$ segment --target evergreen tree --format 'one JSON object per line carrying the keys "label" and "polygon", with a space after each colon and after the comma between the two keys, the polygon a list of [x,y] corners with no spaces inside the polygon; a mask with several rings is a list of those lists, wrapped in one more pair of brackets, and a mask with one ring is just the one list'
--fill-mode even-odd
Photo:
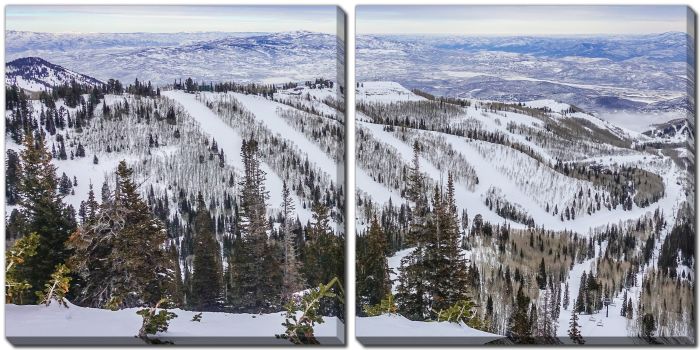
{"label": "evergreen tree", "polygon": [[282,214],[283,220],[282,227],[284,250],[283,277],[282,288],[282,298],[285,300],[289,298],[292,293],[300,291],[303,285],[300,269],[299,262],[297,258],[297,250],[295,246],[295,238],[292,229],[293,219],[293,215],[295,207],[293,198],[291,197],[289,188],[284,180],[282,192]]}
{"label": "evergreen tree", "polygon": [[440,250],[447,260],[447,266],[442,270],[447,272],[445,289],[446,303],[451,306],[468,297],[468,289],[470,285],[467,270],[467,263],[461,251],[460,245],[459,221],[457,211],[454,182],[452,174],[448,172],[448,178],[445,204],[445,217],[443,217],[445,237],[443,241],[443,249]]}
{"label": "evergreen tree", "polygon": [[[344,257],[344,240],[342,235],[335,235],[330,225],[331,220],[328,207],[317,201],[312,206],[312,224],[307,228],[308,238],[304,250],[304,273],[310,286],[317,286],[321,284],[326,284],[334,278],[338,278],[340,285],[344,285],[344,270],[345,266]],[[336,301],[321,301],[321,310],[327,315],[335,315],[343,317],[343,306]],[[336,292],[340,292],[338,288],[334,287]]]}
{"label": "evergreen tree", "polygon": [[22,175],[21,162],[19,155],[15,150],[8,149],[6,153],[5,170],[5,181],[6,199],[7,205],[16,205],[19,200],[19,188]]}
{"label": "evergreen tree", "polygon": [[102,203],[105,203],[109,201],[111,196],[111,192],[109,186],[106,181],[104,181],[101,190],[101,199]]}
{"label": "evergreen tree", "polygon": [[70,180],[66,174],[64,173],[63,172],[60,180],[59,183],[59,193],[64,196],[70,194],[72,188],[72,184]]}
{"label": "evergreen tree", "polygon": [[537,276],[537,280],[538,286],[540,290],[546,289],[546,285],[547,279],[545,264],[544,259],[543,257],[542,259],[539,266],[539,271]]}
{"label": "evergreen tree", "polygon": [[116,172],[117,178],[114,196],[107,195],[100,208],[95,220],[82,227],[71,237],[69,244],[75,251],[70,262],[73,269],[82,278],[83,283],[77,286],[78,290],[76,301],[79,305],[94,307],[104,307],[109,304],[114,309],[149,305],[154,305],[162,298],[177,300],[180,296],[172,295],[173,287],[179,277],[174,275],[176,261],[167,251],[166,238],[166,230],[162,222],[152,215],[146,203],[139,196],[136,185],[131,178],[134,171],[126,166],[126,162],[120,161]]}
{"label": "evergreen tree", "polygon": [[26,223],[26,232],[36,232],[39,236],[39,242],[35,256],[28,257],[24,264],[18,270],[18,275],[33,286],[27,302],[34,302],[35,293],[50,278],[56,265],[64,263],[69,254],[64,244],[76,225],[75,218],[71,213],[71,209],[63,203],[62,196],[57,193],[58,180],[56,174],[56,168],[51,162],[51,156],[46,147],[44,136],[35,139],[30,131],[24,138],[25,147],[21,154],[21,163],[22,175],[17,187],[19,196],[18,201],[21,214]]}
{"label": "evergreen tree", "polygon": [[94,222],[97,216],[99,205],[95,199],[95,195],[94,193],[92,184],[89,185],[88,199],[86,203],[86,216],[87,222]]}
{"label": "evergreen tree", "polygon": [[633,304],[631,298],[632,297],[630,297],[627,302],[627,309],[625,313],[627,318],[628,319],[632,319],[634,311],[633,310]]}
{"label": "evergreen tree", "polygon": [[563,309],[568,310],[569,302],[569,297],[570,299],[569,293],[569,289],[568,280],[565,284],[565,287],[563,299],[562,303]]}
{"label": "evergreen tree", "polygon": [[375,214],[372,219],[369,230],[362,246],[358,245],[356,264],[356,284],[358,305],[358,309],[362,310],[364,306],[371,306],[379,304],[387,295],[391,293],[391,284],[388,263],[384,252],[386,251],[386,237]]}
{"label": "evergreen tree", "polygon": [[191,280],[191,290],[187,300],[190,307],[195,310],[200,311],[216,311],[220,309],[222,298],[222,268],[221,259],[219,253],[219,245],[216,239],[212,222],[201,192],[197,196],[197,210],[194,222],[194,245],[193,249],[194,257],[192,265],[193,269]]}
{"label": "evergreen tree", "polygon": [[424,188],[424,180],[419,161],[419,145],[416,141],[413,146],[414,154],[413,161],[408,180],[407,193],[408,199],[413,202],[412,217],[407,238],[408,243],[415,245],[414,249],[401,260],[401,266],[399,270],[399,283],[396,300],[399,313],[410,320],[425,320],[431,318],[430,307],[430,287],[428,275],[432,273],[428,259],[428,246],[432,237],[427,224],[427,206]]}
{"label": "evergreen tree", "polygon": [[513,306],[513,315],[511,316],[509,329],[510,329],[509,337],[517,343],[532,343],[535,341],[532,337],[532,327],[528,313],[530,308],[530,298],[524,294],[521,284],[516,295],[515,303]]}
{"label": "evergreen tree", "polygon": [[266,204],[269,195],[264,185],[265,173],[260,167],[257,141],[251,139],[243,141],[241,154],[244,167],[244,176],[240,184],[241,188],[241,218],[239,222],[241,241],[238,246],[235,268],[239,269],[233,277],[232,283],[237,285],[236,293],[233,297],[234,308],[240,311],[249,312],[259,312],[279,308],[279,299],[282,281],[282,277],[280,265],[274,253],[274,249],[268,244]]}
{"label": "evergreen tree", "polygon": [[652,338],[657,328],[656,322],[654,316],[650,313],[646,313],[641,319],[641,326],[642,334],[647,340],[652,341]]}
{"label": "evergreen tree", "polygon": [[[578,324],[578,312],[572,312],[572,313],[569,325],[569,329],[568,334],[571,340],[576,344],[584,344],[585,342],[582,337],[580,331],[580,324]],[[579,303],[576,299],[575,304]]]}

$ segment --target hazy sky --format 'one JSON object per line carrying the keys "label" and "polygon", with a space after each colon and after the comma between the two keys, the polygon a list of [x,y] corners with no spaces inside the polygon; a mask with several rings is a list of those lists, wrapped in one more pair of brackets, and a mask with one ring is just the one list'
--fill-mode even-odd
{"label": "hazy sky", "polygon": [[160,33],[217,31],[222,32],[271,32],[304,30],[327,33],[336,33],[336,6],[330,6],[162,6],[49,6],[45,5],[29,6],[6,6],[6,30],[13,30],[48,32],[80,32],[84,33],[105,32],[156,32]]}
{"label": "hazy sky", "polygon": [[587,34],[644,34],[674,31],[686,32],[687,11],[685,6],[511,6],[489,6],[464,6],[358,6],[356,10],[356,33],[361,34],[411,34],[415,33],[430,34],[499,35],[564,35]]}

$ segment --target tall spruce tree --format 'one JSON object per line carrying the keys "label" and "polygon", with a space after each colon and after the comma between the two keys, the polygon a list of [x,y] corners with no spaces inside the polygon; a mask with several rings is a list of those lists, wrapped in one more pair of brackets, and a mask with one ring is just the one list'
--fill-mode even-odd
{"label": "tall spruce tree", "polygon": [[113,196],[108,196],[108,200],[102,203],[94,221],[89,221],[71,236],[69,244],[75,250],[70,262],[72,268],[81,278],[83,282],[78,287],[76,302],[80,305],[92,307],[124,308],[156,305],[161,298],[180,299],[180,297],[172,295],[178,276],[174,275],[176,260],[167,250],[166,239],[166,230],[163,223],[151,213],[148,206],[137,192],[137,185],[132,181],[133,170],[127,167],[126,162],[120,161],[116,173],[116,186]]}
{"label": "tall spruce tree", "polygon": [[[580,325],[578,322],[578,313],[572,310],[572,315],[570,321],[568,334],[571,340],[576,344],[584,344],[585,342],[582,337],[580,331]],[[579,303],[576,299],[575,304]]]}
{"label": "tall spruce tree", "polygon": [[528,313],[530,308],[530,298],[524,294],[522,283],[518,289],[513,307],[513,313],[510,319],[509,331],[509,336],[515,343],[533,343],[534,341],[532,334],[532,327]]}
{"label": "tall spruce tree", "polygon": [[459,222],[456,203],[454,182],[452,174],[448,173],[447,189],[445,199],[441,205],[445,208],[439,212],[443,213],[442,222],[442,235],[440,252],[445,258],[446,266],[441,269],[445,274],[446,283],[442,285],[443,291],[445,298],[444,303],[448,308],[454,305],[459,301],[464,300],[468,298],[470,284],[467,269],[467,263],[462,253],[461,248],[459,228]]}
{"label": "tall spruce tree", "polygon": [[222,267],[221,258],[219,254],[219,245],[215,236],[213,224],[202,195],[200,191],[197,198],[197,210],[194,222],[194,243],[193,252],[194,256],[192,264],[193,268],[190,283],[191,291],[187,298],[188,303],[190,308],[199,311],[216,311],[220,309],[222,305]]}
{"label": "tall spruce tree", "polygon": [[[304,265],[303,270],[309,285],[316,287],[322,283],[327,283],[337,277],[342,285],[344,285],[344,239],[342,235],[335,235],[331,227],[331,219],[329,213],[329,208],[320,202],[316,201],[312,206],[312,222],[307,229],[307,240],[304,249]],[[320,310],[326,315],[331,315],[343,317],[343,306],[335,300],[321,300]],[[340,292],[338,287],[334,287],[334,292]]]}
{"label": "tall spruce tree", "polygon": [[364,306],[375,305],[380,303],[382,299],[391,293],[391,284],[387,259],[385,253],[387,244],[385,235],[375,214],[372,219],[369,230],[364,240],[364,244],[358,249],[356,263],[356,272],[357,276],[356,280],[358,305],[359,311]]}
{"label": "tall spruce tree", "polygon": [[16,151],[10,149],[6,151],[5,172],[5,178],[6,200],[8,205],[16,205],[19,200],[19,188],[22,175],[21,162],[19,155]]}
{"label": "tall spruce tree", "polygon": [[35,291],[40,291],[45,282],[49,280],[56,265],[65,262],[69,255],[69,251],[65,248],[65,242],[76,227],[75,217],[71,216],[72,209],[64,204],[62,197],[57,191],[58,181],[56,173],[56,168],[51,162],[51,156],[46,147],[45,139],[41,134],[36,140],[32,132],[27,132],[24,138],[24,149],[21,153],[21,164],[22,174],[18,186],[18,202],[21,214],[26,223],[26,232],[36,232],[39,236],[39,242],[35,256],[28,257],[23,265],[18,268],[18,275],[32,285],[29,296],[23,300],[32,303],[35,299]]}
{"label": "tall spruce tree", "polygon": [[282,274],[280,263],[277,259],[274,250],[268,243],[266,205],[269,195],[264,185],[265,173],[260,167],[257,142],[252,138],[243,142],[241,152],[244,168],[244,176],[240,184],[241,188],[241,218],[238,224],[241,238],[235,252],[238,256],[234,258],[235,268],[241,270],[234,272],[232,283],[237,285],[233,303],[234,309],[245,312],[259,312],[279,309]]}
{"label": "tall spruce tree", "polygon": [[425,194],[424,178],[420,167],[419,156],[420,146],[416,141],[413,148],[414,152],[413,160],[408,179],[407,192],[407,197],[413,203],[411,220],[407,239],[408,243],[415,246],[410,253],[401,260],[401,265],[399,269],[399,283],[396,300],[399,313],[410,320],[425,320],[431,318],[430,307],[430,285],[428,276],[434,272],[429,261],[428,247],[434,232],[430,232],[429,224],[427,220],[427,213],[428,209]]}
{"label": "tall spruce tree", "polygon": [[303,281],[300,272],[300,263],[297,256],[297,251],[295,241],[295,237],[292,229],[293,221],[293,216],[295,208],[294,201],[291,196],[290,191],[286,181],[284,181],[282,192],[282,214],[283,220],[282,224],[283,242],[284,256],[282,289],[281,293],[284,300],[288,299],[292,293],[300,291],[303,287]]}

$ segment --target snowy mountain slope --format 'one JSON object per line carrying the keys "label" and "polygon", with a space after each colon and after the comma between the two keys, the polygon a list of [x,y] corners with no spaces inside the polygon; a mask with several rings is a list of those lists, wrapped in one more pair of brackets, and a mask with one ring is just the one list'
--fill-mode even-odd
{"label": "snowy mountain slope", "polygon": [[[132,308],[115,311],[79,307],[68,302],[69,307],[65,308],[55,303],[49,306],[39,305],[5,305],[5,314],[8,320],[13,320],[6,324],[5,335],[13,345],[99,345],[107,341],[115,345],[144,345],[143,341],[135,337],[138,333],[142,323],[142,317],[136,314],[139,309]],[[287,340],[276,339],[275,334],[283,333],[284,313],[260,314],[239,314],[208,312],[203,312],[200,322],[191,321],[196,312],[177,309],[171,309],[178,316],[171,321],[167,332],[159,333],[156,337],[165,341],[171,341],[178,345],[201,345],[272,344],[281,345],[288,344]],[[322,344],[342,345],[343,325],[336,317],[324,317],[324,323],[315,327],[315,335]]]}
{"label": "snowy mountain slope", "polygon": [[[195,95],[186,93],[181,91],[172,91],[163,91],[162,95],[172,98],[182,105],[188,112],[199,124],[204,132],[216,139],[219,145],[229,156],[226,160],[227,163],[238,169],[242,169],[242,160],[240,154],[241,147],[243,139],[239,131],[229,126],[207,107],[196,99]],[[274,172],[267,165],[263,164],[263,169],[266,173],[266,187],[270,193],[270,203],[273,208],[277,208],[281,202],[281,197],[283,182],[281,178]],[[300,200],[296,197],[296,207],[300,220],[305,223],[311,219],[311,211],[308,209],[304,209]]]}
{"label": "snowy mountain slope", "polygon": [[683,118],[679,119],[675,119],[664,123],[654,124],[651,129],[644,132],[643,134],[653,138],[649,141],[653,142],[682,143],[688,142],[691,130],[687,119]]}
{"label": "snowy mountain slope", "polygon": [[74,80],[80,84],[98,87],[103,85],[104,83],[90,76],[78,73],[47,61],[38,57],[26,57],[16,59],[6,64],[6,69],[5,82],[6,86],[16,85],[20,88],[32,91],[38,91],[60,85],[69,84]]}
{"label": "snowy mountain slope", "polygon": [[[457,204],[460,209],[466,209],[471,213],[482,213],[484,219],[496,222],[505,220],[486,208],[480,197],[482,191],[478,192],[469,191],[466,187],[457,185],[456,190]],[[410,145],[397,138],[390,132],[383,131],[382,126],[378,124],[366,123],[357,121],[357,125],[372,132],[375,137],[395,148],[406,163],[410,163],[413,157],[413,151]],[[437,181],[441,180],[446,181],[446,173],[436,168],[433,163],[423,156],[419,157],[424,172]],[[369,185],[362,179],[358,178],[356,182],[358,188],[363,190]],[[374,196],[377,192],[365,190],[365,191],[376,200],[380,201],[381,197]],[[511,221],[510,223],[517,227],[522,225]],[[394,203],[401,203],[392,197]],[[485,190],[485,186],[480,185],[479,188]],[[484,172],[479,175],[486,175]]]}
{"label": "snowy mountain slope", "polygon": [[149,33],[117,35],[113,37],[109,34],[54,34],[23,32],[9,33],[8,43],[17,38],[8,52],[8,59],[26,56],[50,57],[51,61],[74,70],[105,80],[111,78],[118,79],[124,82],[132,82],[135,78],[161,85],[172,83],[172,77],[191,77],[197,81],[215,81],[282,82],[312,80],[317,77],[331,78],[336,76],[337,66],[336,57],[339,47],[335,35],[303,31],[274,33],[182,33],[153,35]]}
{"label": "snowy mountain slope", "polygon": [[[589,149],[567,150],[575,155],[576,162],[594,163],[609,167],[627,166],[638,167],[662,175],[666,195],[657,202],[648,207],[641,208],[634,204],[631,210],[623,210],[619,207],[611,210],[602,210],[586,215],[587,199],[592,199],[594,194],[602,195],[605,191],[589,181],[567,176],[550,168],[558,158],[559,153],[568,151],[551,146],[553,142],[546,139],[538,140],[511,127],[511,123],[532,129],[529,135],[546,134],[557,137],[545,123],[559,123],[563,120],[572,120],[578,128],[590,130],[597,133],[604,131],[622,140],[647,140],[647,137],[582,112],[570,112],[570,105],[549,100],[524,102],[530,107],[551,110],[537,117],[510,111],[482,111],[476,105],[481,101],[472,101],[475,106],[462,108],[462,116],[456,118],[454,124],[476,125],[484,130],[500,132],[510,139],[526,146],[546,163],[507,146],[433,131],[405,129],[417,135],[428,135],[432,138],[442,138],[475,169],[479,184],[472,190],[460,185],[456,186],[458,207],[473,215],[479,212],[488,222],[507,222],[515,227],[523,227],[520,223],[499,216],[483,202],[492,189],[506,194],[508,202],[518,205],[531,215],[536,225],[541,225],[554,230],[570,230],[586,235],[594,228],[604,224],[635,218],[659,208],[672,211],[674,205],[683,199],[678,196],[684,193],[677,185],[680,169],[669,167],[670,160],[662,156],[618,147],[600,142],[582,141]],[[413,156],[412,141],[404,137],[404,132],[388,131],[380,124],[366,122],[371,118],[358,111],[356,118],[358,129],[368,131],[377,139],[396,150],[405,164],[409,164]],[[407,90],[397,83],[383,82],[364,82],[374,96],[381,95],[380,103],[391,103],[405,100]],[[439,170],[434,159],[420,155],[422,170],[438,183],[442,179],[444,185],[446,170]],[[564,208],[578,201],[577,214],[575,220],[560,220],[559,215],[544,211],[546,206]],[[379,185],[374,181],[357,180],[357,187],[371,196],[374,192],[367,191],[362,187]],[[592,197],[578,198],[574,195],[582,190],[586,194],[590,189]],[[386,196],[381,195],[382,199],[375,198],[379,203],[386,202]],[[357,96],[359,100],[368,100],[365,94]]]}
{"label": "snowy mountain slope", "polygon": [[290,110],[291,107],[253,95],[246,95],[238,93],[231,93],[238,100],[273,132],[290,141],[300,149],[304,153],[309,156],[310,161],[317,164],[320,169],[331,178],[340,183],[344,181],[338,177],[343,175],[343,171],[336,162],[322,149],[317,144],[310,140],[302,133],[294,129],[283,119],[279,116],[280,110]]}

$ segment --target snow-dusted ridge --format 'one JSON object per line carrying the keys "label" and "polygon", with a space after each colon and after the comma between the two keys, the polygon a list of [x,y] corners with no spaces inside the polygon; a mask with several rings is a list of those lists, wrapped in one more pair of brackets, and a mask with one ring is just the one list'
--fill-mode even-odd
{"label": "snow-dusted ridge", "polygon": [[32,91],[38,91],[66,84],[70,84],[73,80],[82,85],[86,85],[98,87],[103,85],[104,83],[90,76],[72,71],[63,67],[49,62],[39,57],[26,57],[16,59],[6,64],[6,69],[5,82],[6,86],[16,85],[20,88]]}

